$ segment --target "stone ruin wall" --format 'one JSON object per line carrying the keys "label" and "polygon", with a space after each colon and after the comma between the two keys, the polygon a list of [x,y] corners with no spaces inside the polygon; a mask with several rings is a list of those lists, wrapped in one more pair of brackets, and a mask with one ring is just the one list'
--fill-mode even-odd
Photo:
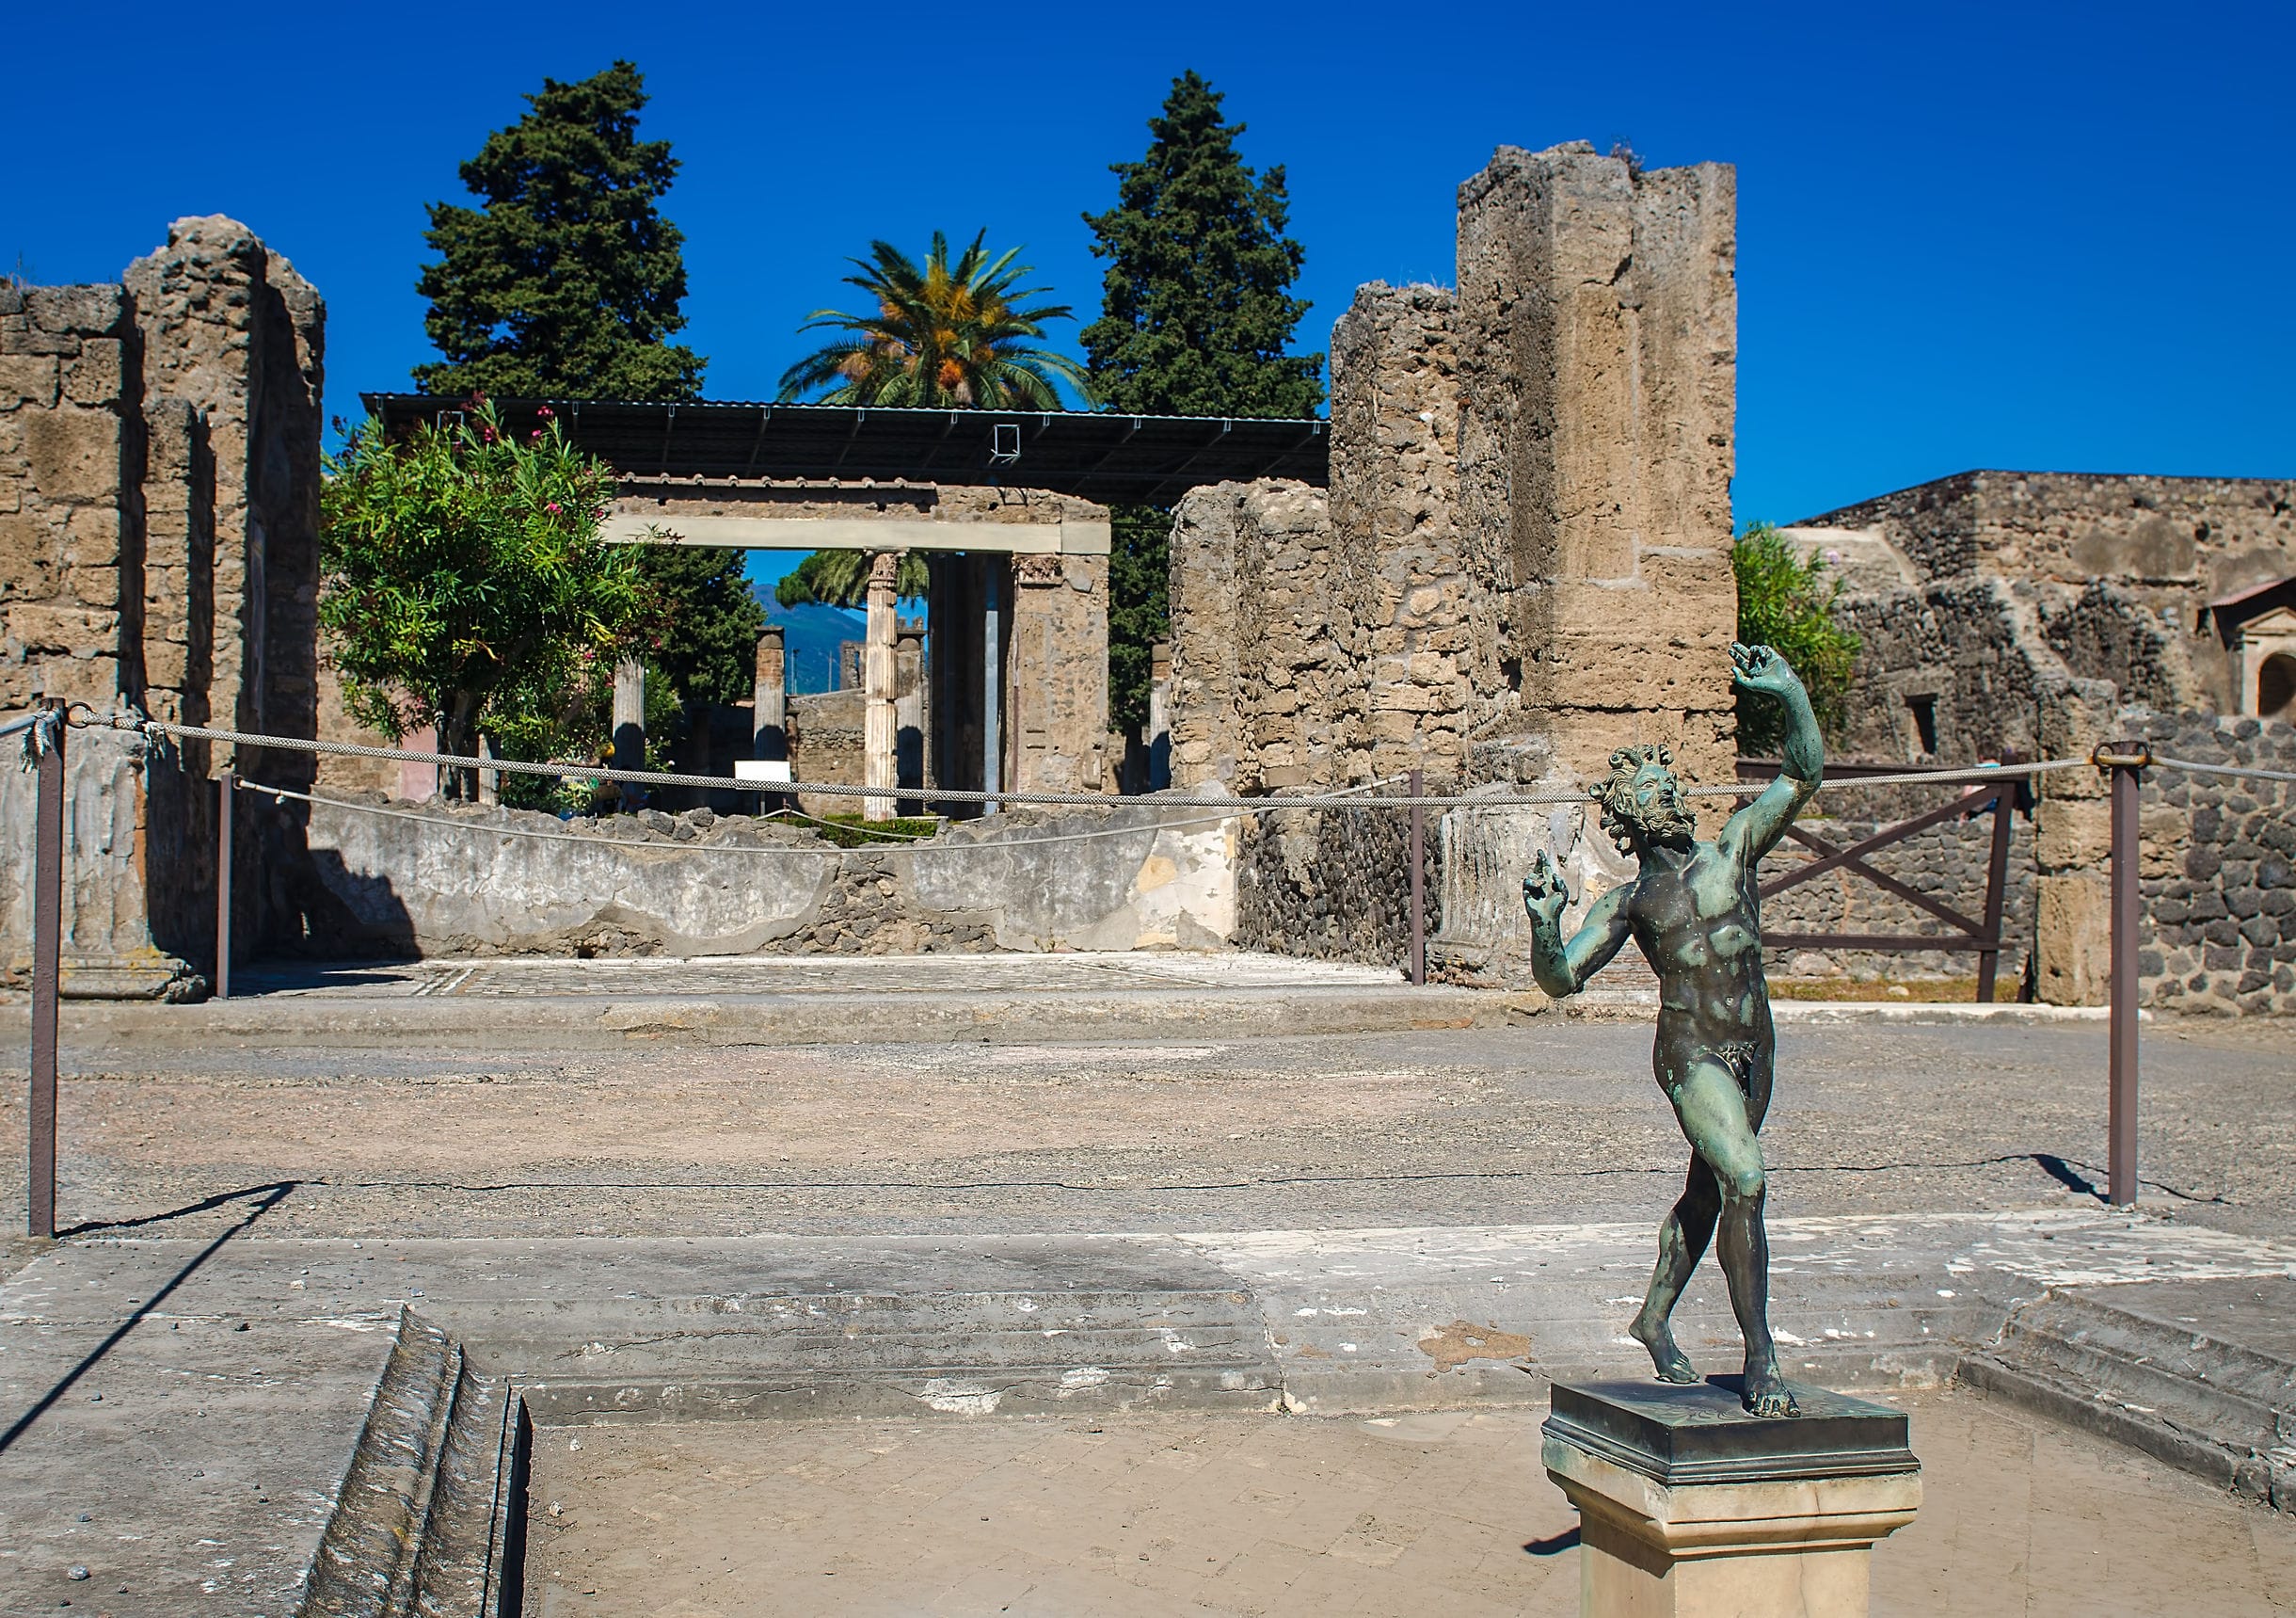
{"label": "stone ruin wall", "polygon": [[[501,955],[900,954],[983,950],[1037,951],[1221,947],[1236,939],[1236,822],[1189,809],[1133,804],[1058,809],[1020,809],[948,828],[928,842],[835,849],[803,826],[698,809],[674,815],[656,809],[565,823],[539,811],[438,803],[381,818],[347,803],[311,805],[307,831],[314,879],[307,933],[282,951],[323,958]],[[251,807],[250,822],[279,816],[278,809]],[[300,821],[268,827],[276,836],[302,832]]]}
{"label": "stone ruin wall", "polygon": [[[2296,783],[2213,777],[2157,769],[2145,772],[2140,821],[2140,978],[2147,1003],[2166,1010],[2296,1015]],[[2296,772],[2296,725],[2243,718],[2130,713],[2118,729],[2145,742],[2155,754],[2203,762]]]}
{"label": "stone ruin wall", "polygon": [[[166,246],[129,267],[120,284],[0,289],[0,711],[20,712],[42,697],[65,697],[107,713],[126,705],[182,722],[310,736],[315,721],[318,464],[323,307],[313,288],[242,225],[215,216],[176,221]],[[67,992],[153,992],[211,952],[213,771],[230,762],[250,777],[291,787],[310,780],[308,760],[278,755],[230,756],[204,744],[152,745],[124,732],[79,729],[69,740]],[[0,853],[0,909],[10,963],[29,957],[30,795],[11,771],[6,789],[8,839]],[[295,908],[271,864],[251,855],[238,889],[247,927],[280,926]]]}
{"label": "stone ruin wall", "polygon": [[[1177,787],[1217,781],[1244,795],[1393,781],[1416,765],[1434,782],[1575,785],[1599,774],[1622,741],[1666,743],[1690,779],[1727,780],[1735,765],[1727,648],[1736,626],[1729,495],[1734,426],[1734,179],[1722,165],[1644,173],[1581,143],[1535,153],[1506,147],[1459,190],[1459,289],[1363,287],[1332,332],[1330,492],[1272,482],[1199,489],[1178,505],[1172,544],[1172,772]],[[1301,810],[1259,817],[1247,838],[1243,909],[1248,936],[1373,961],[1400,958],[1387,911],[1333,895],[1337,879],[1388,889],[1408,881],[1399,838],[1366,829],[1366,813]],[[1521,948],[1498,904],[1447,877],[1428,888],[1450,894],[1453,911],[1494,919],[1448,941],[1479,961]],[[1450,827],[1453,872],[1498,868],[1467,846],[1494,839],[1510,846],[1549,814],[1480,810]],[[1607,887],[1615,860],[1584,871]]]}
{"label": "stone ruin wall", "polygon": [[[2296,484],[2288,481],[1982,471],[1964,473],[1805,520],[1794,530],[1818,541],[1833,531],[1878,541],[1904,558],[1907,578],[1901,591],[1851,588],[1857,614],[1886,618],[1907,609],[1888,598],[1999,585],[2018,642],[2073,678],[2112,681],[2126,698],[2166,712],[2236,712],[2237,666],[2204,611],[2209,601],[2296,573]],[[1890,648],[1895,664],[1951,669],[1962,647],[1951,638]],[[1954,739],[1939,756],[1955,757],[1982,745]]]}

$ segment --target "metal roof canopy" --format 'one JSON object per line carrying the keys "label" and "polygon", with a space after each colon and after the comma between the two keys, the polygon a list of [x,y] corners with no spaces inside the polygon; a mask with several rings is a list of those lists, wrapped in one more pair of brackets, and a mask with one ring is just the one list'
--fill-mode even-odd
{"label": "metal roof canopy", "polygon": [[[789,480],[894,481],[1040,489],[1101,502],[1166,505],[1197,485],[1273,477],[1327,485],[1329,424],[1323,420],[1139,416],[1107,413],[885,409],[780,403],[700,401],[668,402],[493,400],[506,430],[528,431],[547,405],[575,443],[628,477],[694,476]],[[365,393],[361,401],[393,437],[464,408],[444,394]]]}

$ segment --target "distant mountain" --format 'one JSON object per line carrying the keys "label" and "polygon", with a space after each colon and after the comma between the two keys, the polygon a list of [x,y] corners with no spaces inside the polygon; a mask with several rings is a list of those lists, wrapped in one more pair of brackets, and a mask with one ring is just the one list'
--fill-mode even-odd
{"label": "distant mountain", "polygon": [[784,629],[788,673],[788,690],[792,696],[816,694],[837,689],[840,644],[864,639],[868,621],[863,612],[806,602],[791,608],[780,605],[768,592],[760,592],[769,621]]}

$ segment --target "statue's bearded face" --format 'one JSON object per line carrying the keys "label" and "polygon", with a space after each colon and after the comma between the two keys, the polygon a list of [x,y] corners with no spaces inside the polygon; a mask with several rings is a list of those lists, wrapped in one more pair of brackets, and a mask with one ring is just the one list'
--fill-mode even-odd
{"label": "statue's bearded face", "polygon": [[1664,764],[1650,763],[1638,770],[1633,779],[1630,804],[1623,815],[1645,844],[1683,846],[1694,841],[1696,826],[1675,775]]}

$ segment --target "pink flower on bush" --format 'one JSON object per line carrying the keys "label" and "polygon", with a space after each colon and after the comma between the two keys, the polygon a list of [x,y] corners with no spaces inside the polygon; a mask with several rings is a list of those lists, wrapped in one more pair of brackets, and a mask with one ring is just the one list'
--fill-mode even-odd
{"label": "pink flower on bush", "polygon": [[562,508],[558,502],[550,502],[545,508],[552,515],[561,514]]}

